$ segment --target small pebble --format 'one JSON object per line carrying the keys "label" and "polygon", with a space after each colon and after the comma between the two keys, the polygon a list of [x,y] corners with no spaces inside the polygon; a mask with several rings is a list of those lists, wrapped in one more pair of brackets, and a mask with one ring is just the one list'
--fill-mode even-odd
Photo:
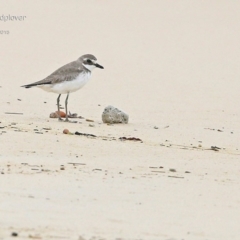
{"label": "small pebble", "polygon": [[65,134],[69,134],[69,130],[68,129],[64,129],[63,132]]}
{"label": "small pebble", "polygon": [[59,118],[59,115],[61,118],[65,118],[66,117],[66,113],[62,111],[57,111],[52,113],[51,113],[49,117],[52,118]]}
{"label": "small pebble", "polygon": [[18,233],[14,232],[13,231],[11,235],[15,237],[19,236],[18,235]]}
{"label": "small pebble", "polygon": [[58,114],[56,112],[52,112],[54,113],[51,113],[49,117],[52,118],[58,118]]}
{"label": "small pebble", "polygon": [[56,111],[56,115],[57,114],[61,117],[65,118],[66,117],[66,113],[62,111]]}
{"label": "small pebble", "polygon": [[168,170],[171,172],[176,172],[176,170],[171,168],[171,169]]}

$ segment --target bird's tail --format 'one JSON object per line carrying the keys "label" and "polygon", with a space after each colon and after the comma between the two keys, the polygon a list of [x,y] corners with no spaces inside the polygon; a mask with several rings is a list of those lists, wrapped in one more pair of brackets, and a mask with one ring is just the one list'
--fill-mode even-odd
{"label": "bird's tail", "polygon": [[34,86],[35,85],[30,84],[26,85],[20,86],[26,88],[30,88]]}
{"label": "bird's tail", "polygon": [[21,86],[22,87],[26,88],[30,88],[36,86],[42,85],[51,84],[51,82],[41,82],[43,83],[39,82],[37,82],[35,83],[29,84]]}

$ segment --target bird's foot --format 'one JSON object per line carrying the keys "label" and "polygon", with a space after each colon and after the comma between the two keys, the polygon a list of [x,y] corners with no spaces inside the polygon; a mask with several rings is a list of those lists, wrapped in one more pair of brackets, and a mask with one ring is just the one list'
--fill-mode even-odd
{"label": "bird's foot", "polygon": [[66,122],[73,123],[77,123],[77,121],[71,121],[67,118],[63,121]]}
{"label": "bird's foot", "polygon": [[76,113],[71,113],[69,110],[68,118],[77,118],[78,114]]}
{"label": "bird's foot", "polygon": [[58,121],[65,121],[61,118],[58,118]]}

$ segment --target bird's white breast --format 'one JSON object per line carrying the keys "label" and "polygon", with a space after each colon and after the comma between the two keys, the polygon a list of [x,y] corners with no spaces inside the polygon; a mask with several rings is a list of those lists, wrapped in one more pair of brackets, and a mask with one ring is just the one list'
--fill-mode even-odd
{"label": "bird's white breast", "polygon": [[65,81],[54,84],[52,84],[37,86],[44,90],[50,92],[52,92],[60,94],[65,94],[77,91],[78,90],[84,86],[88,81],[90,79],[91,73],[92,72],[85,72],[80,74],[73,80],[69,81]]}

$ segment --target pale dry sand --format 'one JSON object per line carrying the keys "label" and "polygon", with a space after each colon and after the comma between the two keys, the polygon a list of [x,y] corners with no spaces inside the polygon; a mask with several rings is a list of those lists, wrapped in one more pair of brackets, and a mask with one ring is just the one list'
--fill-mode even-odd
{"label": "pale dry sand", "polygon": [[[27,17],[23,22],[0,22],[0,30],[9,30],[9,35],[0,35],[0,107],[0,162],[0,239],[11,239],[12,232],[18,233],[18,239],[130,239],[190,240],[195,239],[231,240],[240,238],[240,110],[239,106],[240,48],[240,2],[219,0],[205,1],[163,1],[159,0],[143,1],[96,1],[7,0],[0,0],[1,14],[22,15]],[[62,123],[48,117],[56,108],[56,95],[37,89],[24,89],[19,86],[42,79],[62,65],[74,60],[85,53],[93,53],[105,68],[95,70],[91,80],[83,89],[69,96],[69,110],[94,121],[94,127],[89,127],[89,122],[80,119],[78,124]],[[130,115],[130,124],[109,126],[101,123],[101,113],[108,104],[118,107]],[[74,132],[94,134],[97,138],[62,134],[64,128]],[[143,142],[120,141],[119,137],[139,137]],[[19,112],[23,115],[10,115],[5,112]],[[219,151],[210,150],[211,146],[220,147]],[[43,134],[36,133],[36,129]]]}

